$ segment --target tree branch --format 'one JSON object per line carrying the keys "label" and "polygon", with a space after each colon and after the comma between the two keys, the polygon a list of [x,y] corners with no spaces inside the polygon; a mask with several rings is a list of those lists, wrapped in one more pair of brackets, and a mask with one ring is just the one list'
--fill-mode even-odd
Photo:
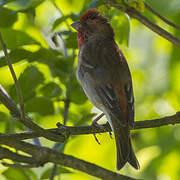
{"label": "tree branch", "polygon": [[126,11],[127,14],[131,17],[132,17],[136,19],[146,26],[153,31],[159,35],[163,37],[169,41],[177,46],[179,46],[180,48],[180,39],[176,37],[159,26],[154,23],[146,17],[144,16],[135,9],[133,8],[128,8]]}
{"label": "tree branch", "polygon": [[[49,129],[45,130],[48,132],[48,131],[56,134],[59,135],[58,143],[59,142],[64,142],[66,138],[64,137],[69,137],[70,135],[74,135],[93,134],[107,132],[111,132],[111,129],[109,125],[107,124],[106,124],[102,126],[104,127],[102,128],[101,128],[94,126],[66,126],[62,125],[58,128],[53,129]],[[163,126],[179,124],[180,122],[180,112],[177,112],[176,114],[169,116],[164,117],[159,119],[148,120],[140,121],[135,121],[134,127],[135,128],[131,130],[150,128],[154,128]],[[32,131],[32,132],[17,133],[13,134],[9,134],[3,135],[5,134],[0,134],[0,140],[2,139],[6,139],[6,140],[10,139],[17,140],[22,140],[29,139],[37,137],[42,137],[40,136],[42,135],[37,132]]]}
{"label": "tree branch", "polygon": [[[65,139],[65,135],[67,137],[70,135],[92,134],[98,133],[109,132],[111,131],[111,130],[110,126],[106,125],[105,124],[103,129],[93,126],[72,126],[74,127],[61,125],[60,126],[59,128],[43,130],[43,136],[42,134],[42,133],[38,131],[26,132],[22,133],[10,134],[4,135],[0,134],[0,139],[2,138],[7,139],[22,140],[29,139],[42,136],[44,137],[44,133],[49,134],[47,133],[53,134],[58,136],[57,142],[64,142],[66,138]],[[140,121],[136,121],[134,127],[134,129],[153,128],[167,125],[173,124],[172,125],[180,123],[180,112],[177,112],[176,114],[158,119]],[[10,97],[8,95],[5,90],[0,87],[0,99],[5,106],[19,118],[19,112],[17,108]]]}
{"label": "tree branch", "polygon": [[[132,178],[122,175],[116,173],[91,163],[85,161],[74,157],[69,155],[66,155],[46,147],[40,147],[26,142],[20,141],[5,140],[1,139],[0,142],[2,144],[4,144],[26,153],[32,156],[31,159],[40,165],[50,162],[68,167],[81,171],[93,176],[101,178],[105,180],[113,179],[114,180],[134,180],[134,178]],[[11,156],[7,158],[11,159]]]}
{"label": "tree branch", "polygon": [[113,2],[109,0],[102,0],[106,3],[109,4],[114,7],[126,13],[131,17],[136,19],[153,31],[159,35],[163,37],[169,41],[177,46],[179,46],[180,48],[180,39],[176,37],[159,26],[154,23],[146,17],[144,16],[134,8],[127,6],[129,5],[123,6],[122,5],[117,3],[114,0]]}
{"label": "tree branch", "polygon": [[16,154],[18,153],[13,152],[6,148],[0,146],[0,159],[10,159],[17,162],[28,163],[33,164],[37,164],[37,161],[30,157],[22,155]]}
{"label": "tree branch", "polygon": [[2,161],[2,165],[6,166],[7,167],[20,168],[36,168],[40,166],[36,164],[16,164],[18,163],[11,164],[3,162]]}
{"label": "tree branch", "polygon": [[148,5],[145,1],[144,4],[146,8],[147,9],[156,16],[158,17],[167,24],[179,30],[180,30],[180,26],[177,25],[168,20],[162,16]]}

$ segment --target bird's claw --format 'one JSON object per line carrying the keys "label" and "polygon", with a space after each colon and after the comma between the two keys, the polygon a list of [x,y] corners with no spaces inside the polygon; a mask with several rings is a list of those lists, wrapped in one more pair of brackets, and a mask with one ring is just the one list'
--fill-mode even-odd
{"label": "bird's claw", "polygon": [[99,127],[97,128],[103,129],[104,128],[103,125],[98,124],[97,122],[104,116],[104,113],[100,114],[97,118],[94,119],[91,125],[92,126]]}
{"label": "bird's claw", "polygon": [[100,145],[100,143],[97,137],[96,136],[95,132],[93,135],[97,143]]}

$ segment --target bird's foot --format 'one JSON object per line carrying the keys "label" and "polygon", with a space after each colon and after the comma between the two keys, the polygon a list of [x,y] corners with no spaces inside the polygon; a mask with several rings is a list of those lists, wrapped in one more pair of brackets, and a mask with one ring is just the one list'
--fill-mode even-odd
{"label": "bird's foot", "polygon": [[[97,127],[101,129],[104,129],[103,125],[97,123],[99,119],[101,119],[104,115],[104,113],[100,114],[97,118],[94,119],[91,125],[92,126]],[[100,145],[100,143],[97,137],[96,136],[95,132],[93,135],[97,143]]]}
{"label": "bird's foot", "polygon": [[104,115],[104,113],[100,114],[97,118],[94,119],[91,125],[92,126],[98,127],[102,129],[103,127],[104,129],[103,125],[97,123]]}

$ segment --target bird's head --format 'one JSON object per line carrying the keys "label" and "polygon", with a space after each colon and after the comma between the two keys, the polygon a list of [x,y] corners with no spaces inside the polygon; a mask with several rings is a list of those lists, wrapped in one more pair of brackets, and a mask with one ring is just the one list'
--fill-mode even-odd
{"label": "bird's head", "polygon": [[84,43],[90,40],[98,38],[112,38],[114,37],[114,33],[112,28],[108,21],[108,19],[100,14],[98,10],[94,9],[89,9],[82,15],[79,21],[77,21],[70,25],[77,30],[78,34],[77,39],[78,37],[78,41],[79,47]]}

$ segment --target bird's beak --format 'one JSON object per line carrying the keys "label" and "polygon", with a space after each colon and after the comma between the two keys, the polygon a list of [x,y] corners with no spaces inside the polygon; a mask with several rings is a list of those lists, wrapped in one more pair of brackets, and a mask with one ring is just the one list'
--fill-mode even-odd
{"label": "bird's beak", "polygon": [[74,29],[78,31],[81,25],[79,21],[75,21],[75,22],[70,25],[74,28]]}

